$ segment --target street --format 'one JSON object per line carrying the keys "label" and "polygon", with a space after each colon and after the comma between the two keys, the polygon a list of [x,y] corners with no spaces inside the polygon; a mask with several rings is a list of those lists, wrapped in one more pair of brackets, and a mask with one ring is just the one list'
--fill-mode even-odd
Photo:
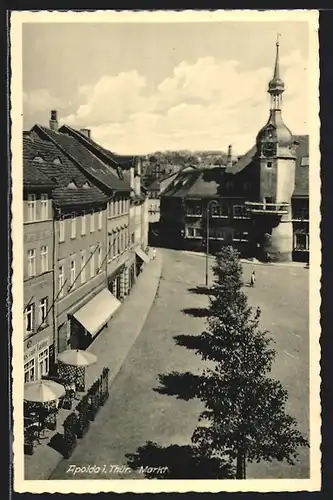
{"label": "street", "polygon": [[[120,479],[145,478],[144,474],[134,473],[124,468],[128,462],[126,455],[135,453],[150,440],[164,448],[173,445],[188,445],[203,405],[197,400],[182,401],[174,395],[162,394],[154,390],[161,386],[157,375],[165,375],[173,371],[197,373],[203,366],[201,358],[192,351],[176,344],[174,336],[185,334],[199,334],[205,327],[205,321],[196,311],[207,306],[207,296],[194,293],[188,289],[205,284],[205,259],[199,255],[193,255],[178,251],[161,249],[163,256],[163,271],[158,293],[145,325],[118,374],[111,385],[109,399],[92,424],[88,433],[79,443],[70,459],[62,460],[49,479]],[[297,420],[301,431],[308,437],[309,361],[308,336],[308,270],[298,267],[259,265],[255,267],[257,282],[254,288],[244,287],[251,305],[260,306],[262,328],[271,332],[278,353],[272,376],[280,381],[289,392],[288,410]],[[247,478],[306,478],[309,474],[308,448],[300,451],[300,460],[294,467],[284,463],[270,463],[248,464]],[[79,467],[95,466],[95,473],[84,472],[73,475],[71,465]],[[244,278],[247,283],[254,266],[244,263]],[[97,467],[105,466],[104,472],[96,473]]]}

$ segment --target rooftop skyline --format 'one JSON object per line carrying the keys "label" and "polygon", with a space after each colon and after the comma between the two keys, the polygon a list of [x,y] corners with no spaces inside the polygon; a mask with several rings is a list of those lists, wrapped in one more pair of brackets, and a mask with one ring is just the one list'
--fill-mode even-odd
{"label": "rooftop skyline", "polygon": [[24,23],[23,28],[23,104],[24,129],[28,129],[36,123],[47,125],[51,109],[57,109],[60,124],[65,123],[75,128],[90,128],[94,140],[111,150],[123,154],[143,154],[159,150],[226,150],[231,143],[236,154],[244,154],[253,144],[258,131],[268,119],[269,107],[268,83],[274,72],[276,35],[280,32],[280,73],[286,87],[283,102],[283,119],[294,134],[308,134],[308,101],[307,96],[309,28],[307,22],[227,22],[219,23]]}

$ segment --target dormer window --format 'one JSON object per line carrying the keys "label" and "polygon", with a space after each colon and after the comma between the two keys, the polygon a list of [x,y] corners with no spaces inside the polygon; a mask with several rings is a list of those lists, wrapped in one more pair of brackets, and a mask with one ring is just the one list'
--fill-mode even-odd
{"label": "dormer window", "polygon": [[53,163],[57,165],[61,165],[62,163],[59,157],[56,157],[53,161]]}
{"label": "dormer window", "polygon": [[76,189],[77,187],[77,186],[74,181],[72,181],[68,184],[67,188]]}
{"label": "dormer window", "polygon": [[33,158],[33,161],[40,163],[44,163],[45,160],[44,159],[42,156],[35,156],[37,157]]}
{"label": "dormer window", "polygon": [[83,188],[88,189],[90,188],[90,184],[87,182],[86,181],[83,185]]}

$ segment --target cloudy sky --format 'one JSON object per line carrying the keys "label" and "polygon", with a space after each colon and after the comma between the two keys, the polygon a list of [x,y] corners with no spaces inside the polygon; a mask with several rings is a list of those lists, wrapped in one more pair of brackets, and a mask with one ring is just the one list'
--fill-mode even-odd
{"label": "cloudy sky", "polygon": [[91,127],[93,139],[117,153],[143,153],[168,149],[225,149],[232,143],[235,153],[242,154],[252,146],[256,134],[268,118],[269,100],[267,85],[274,67],[276,34],[280,33],[281,74],[286,86],[283,112],[284,120],[294,134],[307,133],[308,26],[306,22],[234,22],[204,23],[69,23],[24,23],[23,28],[23,72],[24,128],[28,129],[36,123],[47,125],[51,108],[58,111],[59,121],[77,128]]}

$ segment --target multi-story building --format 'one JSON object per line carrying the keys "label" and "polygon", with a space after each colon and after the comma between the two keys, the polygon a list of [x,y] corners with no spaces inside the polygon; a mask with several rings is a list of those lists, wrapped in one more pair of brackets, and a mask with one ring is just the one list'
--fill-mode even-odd
{"label": "multi-story building", "polygon": [[55,244],[53,265],[55,296],[54,305],[56,313],[55,324],[55,349],[56,353],[68,348],[85,348],[107,323],[115,311],[120,306],[120,302],[107,288],[107,264],[108,258],[107,235],[107,207],[110,199],[85,172],[78,159],[69,154],[58,144],[58,136],[62,135],[55,130],[55,124],[51,122],[50,129],[36,126],[30,131],[27,152],[29,158],[38,157],[38,169],[56,184],[52,192],[54,207],[54,238]]}
{"label": "multi-story building", "polygon": [[126,213],[116,211],[117,203],[114,208],[111,201],[109,216],[109,229],[110,241],[116,241],[115,232],[118,226],[122,226],[126,223],[121,217],[127,216],[126,227],[127,232],[126,243],[127,252],[123,257],[126,264],[123,270],[123,275],[114,276],[114,269],[108,272],[112,279],[111,289],[120,291],[120,296],[128,293],[143,265],[149,261],[146,251],[148,244],[148,201],[146,193],[141,183],[141,159],[136,156],[127,156],[115,154],[93,141],[89,128],[78,131],[68,126],[63,126],[58,131],[65,134],[73,139],[91,155],[102,163],[107,170],[102,180],[101,188],[109,192],[114,192],[114,186],[109,185],[108,168],[126,184],[126,208]]}
{"label": "multi-story building", "polygon": [[[25,382],[33,381],[39,379],[49,371],[50,361],[53,357],[53,346],[54,342],[53,319],[55,312],[53,308],[54,293],[53,286],[53,265],[54,239],[52,209],[52,193],[54,186],[53,181],[37,168],[39,159],[37,155],[29,161],[26,154],[26,147],[24,147],[23,176],[23,209],[24,235],[23,248],[24,292],[24,378]],[[29,139],[24,137],[24,146]]]}
{"label": "multi-story building", "polygon": [[279,61],[279,44],[277,41],[276,58],[273,79],[269,82],[268,91],[271,97],[271,102],[269,118],[266,124],[258,133],[255,145],[234,164],[230,145],[227,166],[181,172],[161,195],[160,214],[160,234],[165,243],[175,246],[202,249],[208,237],[212,251],[224,244],[232,244],[238,247],[243,254],[262,259],[269,257],[276,261],[287,261],[293,259],[308,260],[309,246],[309,231],[308,227],[309,209],[309,165],[308,136],[294,136],[283,122],[281,109],[284,84],[280,76]]}

